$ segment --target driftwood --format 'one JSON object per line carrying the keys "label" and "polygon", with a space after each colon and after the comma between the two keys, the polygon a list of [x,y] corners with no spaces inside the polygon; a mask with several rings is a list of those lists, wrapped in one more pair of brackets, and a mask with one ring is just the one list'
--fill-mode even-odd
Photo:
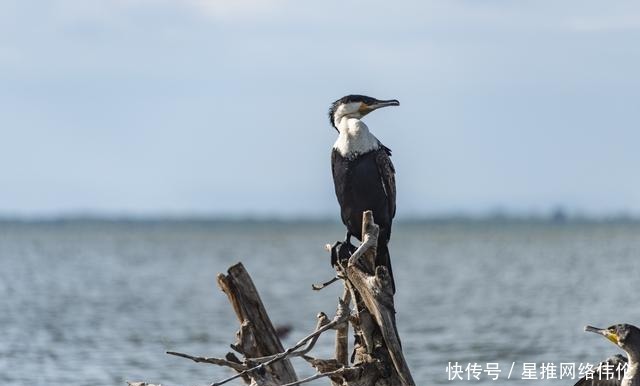
{"label": "driftwood", "polygon": [[[392,286],[385,266],[374,266],[379,228],[375,225],[371,210],[363,214],[363,241],[357,249],[339,242],[329,248],[337,275],[336,279],[313,288],[319,290],[337,280],[343,280],[345,290],[337,305],[335,316],[331,320],[323,313],[318,314],[315,331],[304,337],[293,346],[285,350],[280,341],[248,273],[240,263],[229,268],[227,275],[218,274],[218,285],[227,295],[240,322],[240,329],[237,334],[237,342],[230,347],[243,356],[242,360],[232,353],[228,353],[225,359],[202,357],[176,352],[167,352],[168,354],[189,359],[195,362],[213,364],[230,368],[237,374],[213,383],[209,386],[218,386],[239,378],[251,386],[294,386],[326,377],[336,386],[368,386],[415,385],[403,354],[396,326]],[[335,357],[330,359],[319,359],[308,355],[320,335],[328,330],[335,330]],[[314,376],[298,380],[291,362],[292,358],[301,358],[318,371]],[[350,325],[354,329],[355,339],[350,359],[348,335]]]}
{"label": "driftwood", "polygon": [[385,266],[374,266],[379,228],[374,222],[372,212],[368,211],[363,214],[363,241],[361,245],[350,257],[346,269],[347,284],[356,300],[357,319],[360,323],[355,332],[361,336],[360,346],[356,345],[356,359],[355,363],[374,364],[379,371],[379,378],[375,385],[415,385],[403,354],[396,325],[392,285]]}
{"label": "driftwood", "polygon": [[[227,295],[241,324],[236,344],[231,347],[246,358],[257,358],[281,353],[284,349],[279,339],[251,278],[242,264],[239,263],[229,268],[227,275],[219,274],[217,278],[217,282],[222,291]],[[284,384],[296,381],[297,377],[293,366],[287,358],[264,367],[268,374],[279,384]]]}

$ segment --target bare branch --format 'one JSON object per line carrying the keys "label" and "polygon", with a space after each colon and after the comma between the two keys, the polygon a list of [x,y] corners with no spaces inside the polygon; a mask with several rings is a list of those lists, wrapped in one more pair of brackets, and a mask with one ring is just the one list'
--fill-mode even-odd
{"label": "bare branch", "polygon": [[324,288],[337,281],[341,279],[341,278],[337,276],[328,281],[320,284],[312,284],[312,289],[316,291],[322,290]]}
{"label": "bare branch", "polygon": [[[209,386],[220,386],[243,375],[259,370],[263,369],[263,368],[288,357],[294,352],[303,346],[308,341],[320,335],[324,332],[348,320],[349,314],[345,313],[344,315],[336,315],[332,321],[324,325],[314,332],[305,337],[292,347],[280,353],[273,355],[269,360],[251,368],[244,370],[239,373],[218,382],[214,382]],[[250,361],[253,358],[249,358]]]}
{"label": "bare branch", "polygon": [[157,385],[145,382],[133,382],[127,381],[128,386],[160,386],[162,385]]}
{"label": "bare branch", "polygon": [[[302,356],[309,352],[315,345],[319,337],[319,334],[308,341],[306,347],[301,350],[292,352],[288,357]],[[322,327],[329,323],[327,316],[322,312],[317,315],[318,321],[314,333],[318,331]],[[258,358],[249,358],[249,360],[263,363],[273,359],[277,356],[282,353]]]}
{"label": "bare branch", "polygon": [[[335,343],[335,360],[343,366],[348,366],[348,348],[349,346],[348,341],[349,323],[345,323],[336,328]],[[345,312],[345,308],[348,309],[351,298],[351,293],[347,287],[347,283],[345,281],[343,293],[342,301],[339,301],[337,314]],[[332,380],[332,385],[337,385],[339,384]]]}
{"label": "bare branch", "polygon": [[[374,271],[373,262],[377,249],[377,243],[379,232],[379,227],[373,220],[373,216],[372,211],[366,211],[363,213],[362,236],[362,243],[350,257],[348,263],[348,267],[351,267],[360,263],[364,265],[368,271],[372,272]],[[365,255],[368,255],[369,259],[362,261]]]}
{"label": "bare branch", "polygon": [[312,376],[284,385],[282,386],[293,386],[313,381],[314,380],[325,377],[329,377],[337,375],[341,375],[345,370],[345,368],[341,368],[330,372],[322,373],[318,373]]}
{"label": "bare branch", "polygon": [[222,359],[210,357],[204,357],[194,356],[187,354],[178,352],[168,351],[165,354],[181,357],[191,360],[197,363],[203,363],[214,364],[220,366],[224,366],[232,368],[237,371],[241,371],[246,370],[246,366],[241,364]]}

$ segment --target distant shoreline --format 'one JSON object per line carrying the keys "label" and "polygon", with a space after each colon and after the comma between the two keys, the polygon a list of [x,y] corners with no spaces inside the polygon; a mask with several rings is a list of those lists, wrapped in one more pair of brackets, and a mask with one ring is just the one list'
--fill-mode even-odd
{"label": "distant shoreline", "polygon": [[[340,220],[336,218],[310,217],[248,216],[219,216],[128,216],[90,215],[68,216],[0,216],[0,225],[38,224],[47,225],[98,224],[165,225],[206,225],[216,226],[250,224],[294,224],[325,225],[340,224]],[[395,225],[441,224],[587,224],[629,224],[640,225],[640,217],[631,215],[574,216],[559,216],[555,214],[546,216],[490,215],[459,215],[412,217],[396,217]]]}

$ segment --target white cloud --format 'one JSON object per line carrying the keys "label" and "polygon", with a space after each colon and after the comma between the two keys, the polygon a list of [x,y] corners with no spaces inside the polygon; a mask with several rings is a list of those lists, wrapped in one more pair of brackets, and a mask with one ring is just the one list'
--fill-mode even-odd
{"label": "white cloud", "polygon": [[274,16],[285,8],[289,1],[287,0],[188,0],[180,3],[193,7],[211,17],[218,20],[223,20],[227,21],[237,19],[256,19]]}
{"label": "white cloud", "polygon": [[252,20],[273,17],[287,5],[288,0],[81,0],[56,0],[51,3],[56,16],[60,19],[68,21],[104,21],[134,11],[167,10],[186,10],[219,21]]}

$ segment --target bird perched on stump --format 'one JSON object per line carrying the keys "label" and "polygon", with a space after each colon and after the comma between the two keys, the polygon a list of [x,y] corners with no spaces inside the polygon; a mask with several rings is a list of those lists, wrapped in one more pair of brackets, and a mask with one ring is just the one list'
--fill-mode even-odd
{"label": "bird perched on stump", "polygon": [[616,355],[607,359],[594,369],[594,373],[592,377],[585,376],[578,381],[574,386],[640,386],[640,329],[632,325],[626,324],[618,324],[605,328],[598,328],[590,326],[585,326],[585,331],[592,332],[603,336],[625,351],[628,357],[626,358],[621,355]]}
{"label": "bird perched on stump", "polygon": [[361,95],[349,95],[339,99],[332,104],[329,111],[329,118],[332,125],[338,132],[338,137],[333,147],[331,159],[333,177],[336,195],[341,209],[341,220],[347,228],[345,243],[349,248],[351,235],[361,240],[363,211],[372,210],[375,223],[380,227],[377,248],[376,266],[382,265],[387,267],[394,293],[395,289],[388,247],[392,224],[396,209],[395,171],[390,158],[391,150],[382,144],[370,131],[368,127],[362,120],[365,115],[379,108],[390,106],[399,106],[399,100],[381,100]]}

